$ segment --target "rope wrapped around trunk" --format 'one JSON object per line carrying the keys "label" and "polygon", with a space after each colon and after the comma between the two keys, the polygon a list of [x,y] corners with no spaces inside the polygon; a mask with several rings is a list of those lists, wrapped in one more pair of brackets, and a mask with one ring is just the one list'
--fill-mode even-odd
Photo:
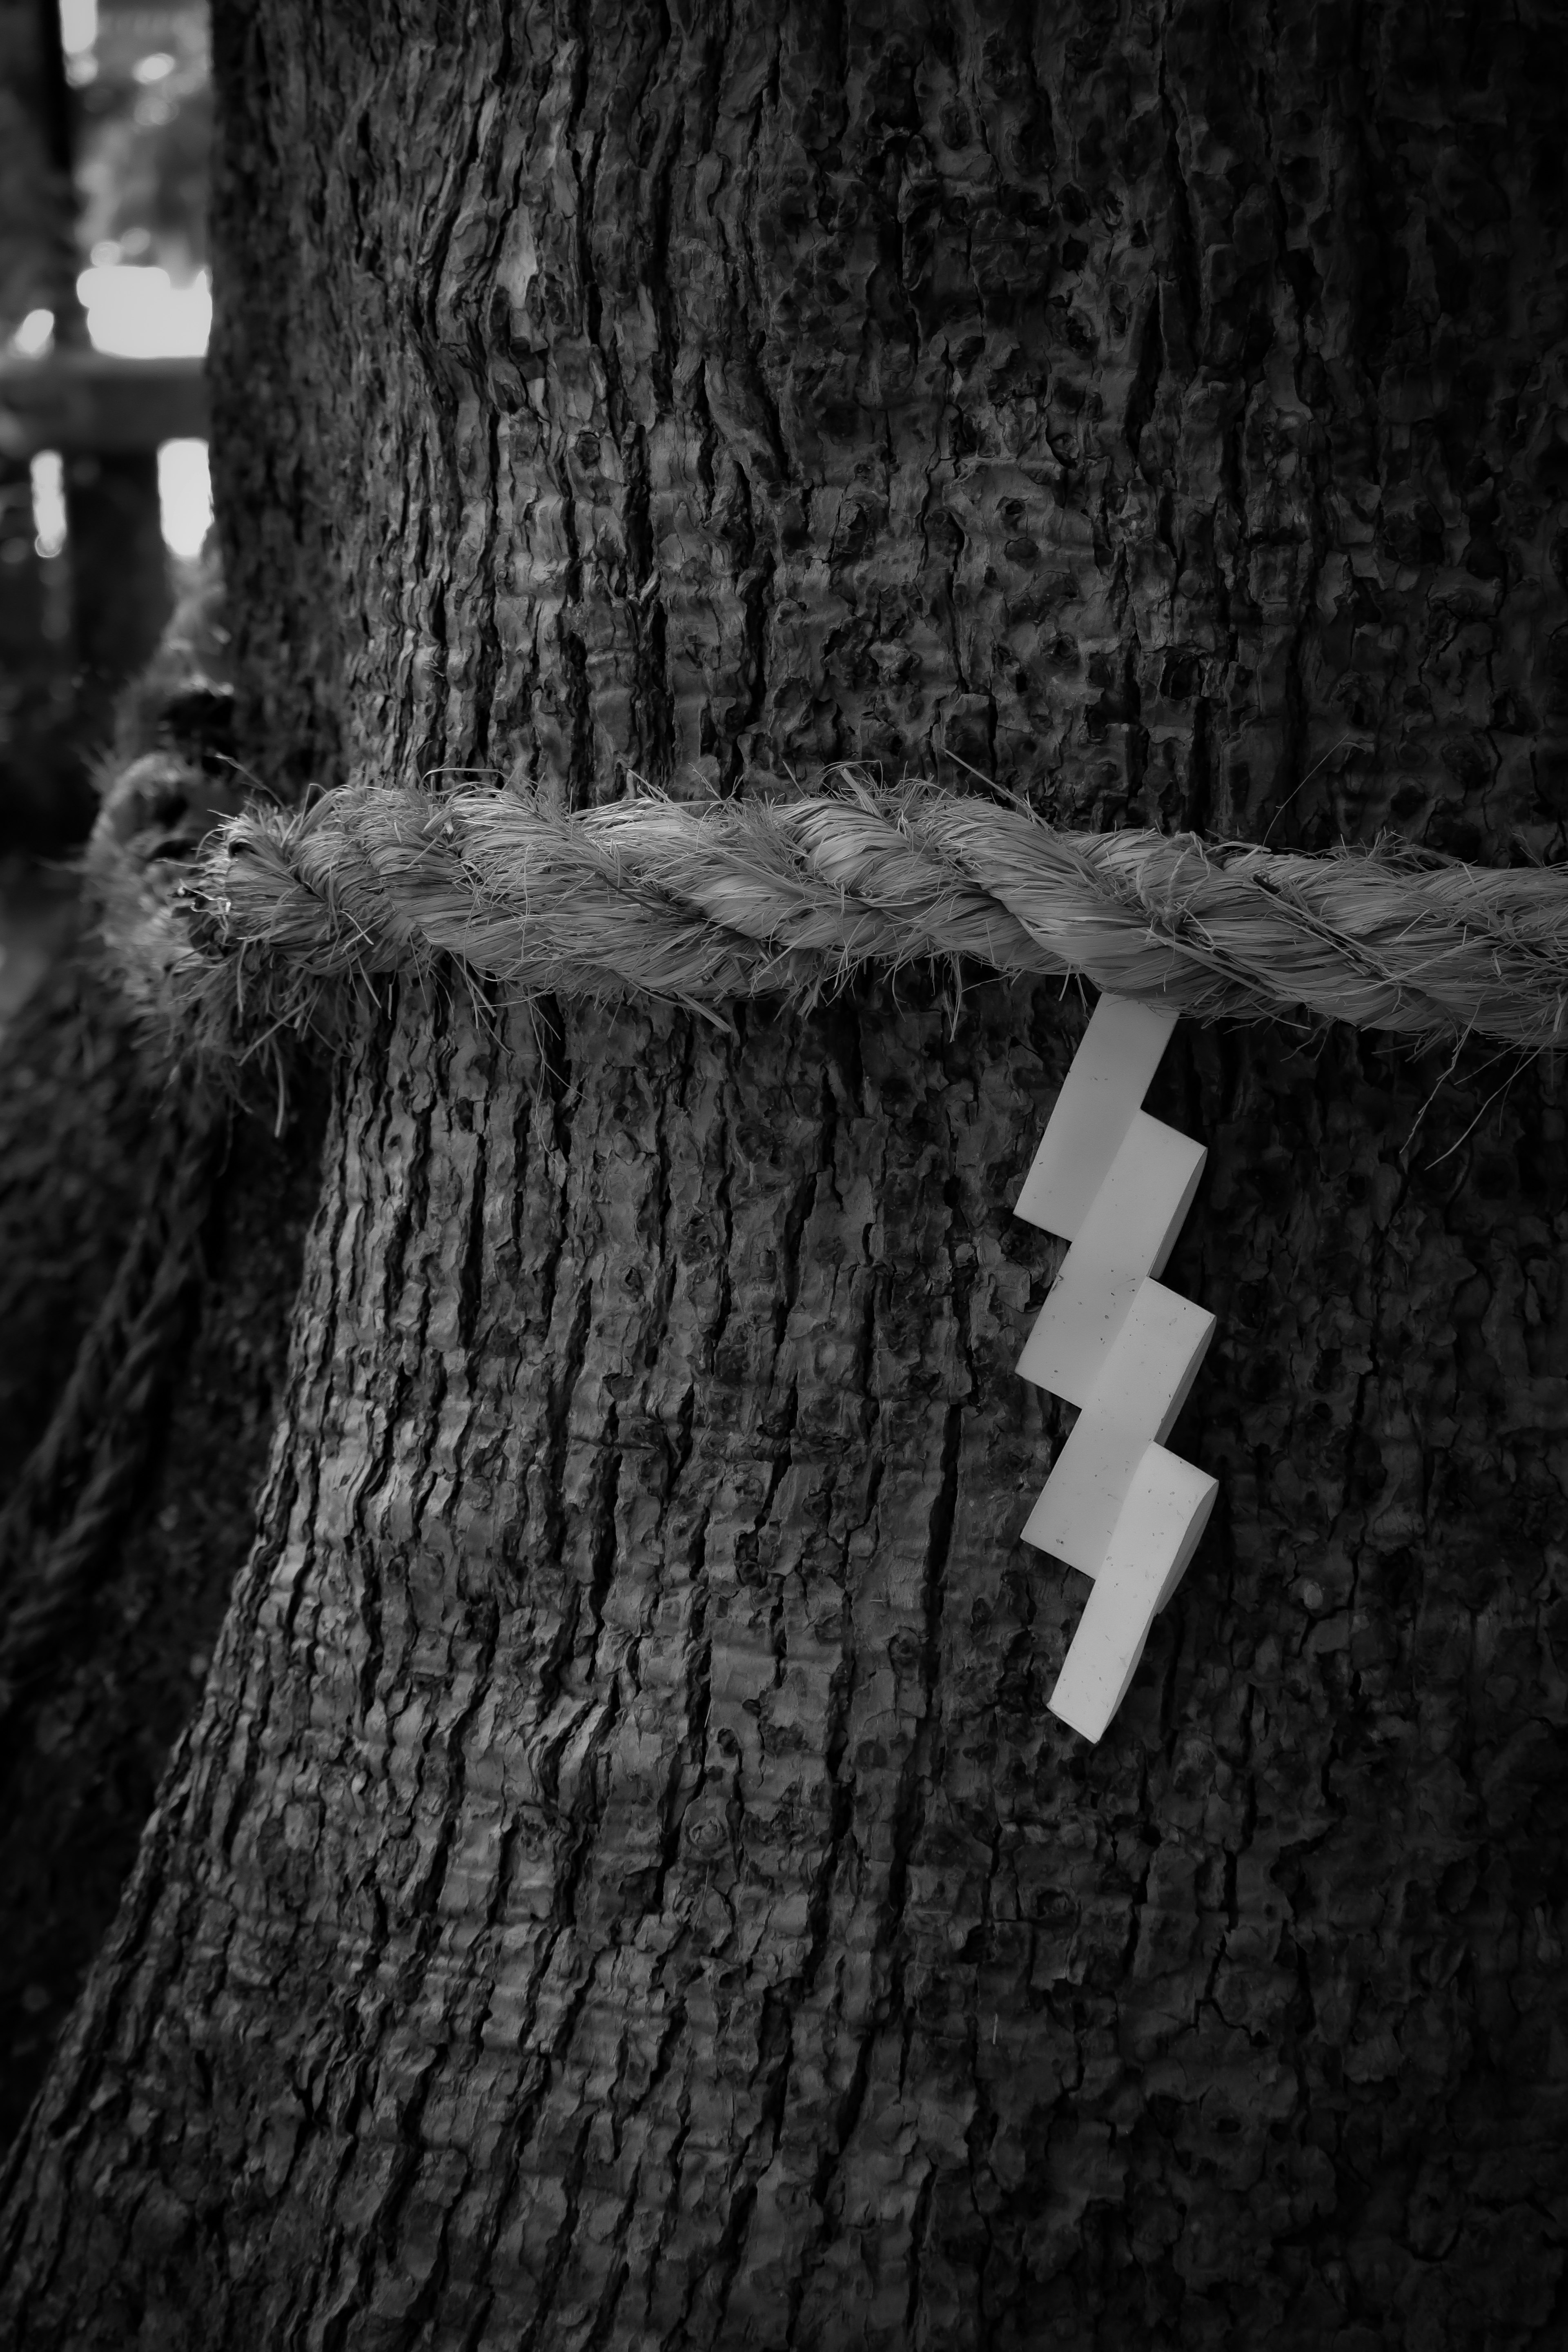
{"label": "rope wrapped around trunk", "polygon": [[1561,1043],[1568,998],[1568,874],[1549,868],[1481,869],[1393,845],[1311,856],[1142,831],[1065,834],[1016,809],[920,785],[882,791],[850,777],[842,792],[798,800],[679,803],[647,794],[575,815],[510,793],[351,787],[324,795],[301,814],[253,807],[215,833],[182,888],[175,992],[221,1024],[259,994],[273,1019],[301,1022],[331,982],[434,971],[446,958],[516,992],[650,996],[703,1009],[767,992],[809,1003],[862,971],[957,959],[1004,975],[1077,975],[1125,996],[1172,1003],[1199,1018],[1307,1016],[1433,1039],[1473,1034],[1533,1051]]}

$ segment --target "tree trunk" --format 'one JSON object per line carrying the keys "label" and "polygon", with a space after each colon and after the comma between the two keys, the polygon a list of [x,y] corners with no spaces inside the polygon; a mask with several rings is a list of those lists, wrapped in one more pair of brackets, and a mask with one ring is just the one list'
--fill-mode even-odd
{"label": "tree trunk", "polygon": [[[91,797],[69,730],[69,650],[50,630],[49,593],[36,546],[31,467],[10,430],[0,394],[0,856],[57,854],[81,837],[90,821]],[[60,318],[78,311],[68,127],[54,8],[37,0],[0,0],[0,352],[5,352],[28,312],[43,309]]]}
{"label": "tree trunk", "polygon": [[[282,1139],[258,1118],[238,1119],[203,1238],[206,1282],[193,1287],[155,1386],[166,1403],[144,1431],[89,1428],[88,1438],[129,1450],[136,1481],[116,1533],[66,1612],[57,1612],[47,1650],[0,1713],[0,2145],[18,2130],[75,1996],[112,1918],[172,1744],[198,1697],[230,1587],[247,1552],[275,1408],[284,1385],[288,1314],[319,1175],[321,1125],[313,1101]],[[135,1024],[98,975],[79,926],[0,1045],[0,1505],[11,1505],[23,1465],[61,1402],[76,1348],[96,1321],[158,1178],[156,1082],[140,1065]],[[24,1542],[0,1566],[6,1618],[38,1553]],[[46,1534],[71,1517],[46,1489],[40,1520]]]}
{"label": "tree trunk", "polygon": [[[342,1061],[268,1483],[198,1721],[178,1748],[119,1919],[9,2169],[0,2311],[18,2347],[1550,2347],[1563,2336],[1563,1727],[1568,1711],[1563,1125],[1550,1071],[1253,1034],[1186,1034],[1150,1102],[1214,1155],[1170,1281],[1218,1312],[1221,1334],[1173,1444],[1222,1479],[1223,1507],[1104,1743],[1089,1749],[1044,1709],[1084,1588],[1016,1539],[1062,1424],[1012,1369],[1055,1258],[1006,1213],[1082,1023],[1050,990],[974,986],[958,1012],[875,988],[808,1018],[745,1012],[731,1034],[658,1011],[403,998],[361,1021]],[[1038,10],[658,8],[299,10],[271,0],[216,11],[224,110],[216,469],[250,765],[276,784],[480,767],[584,805],[639,773],[680,793],[810,780],[834,758],[1000,783],[1069,823],[1186,824],[1312,845],[1387,825],[1487,860],[1562,853],[1564,691],[1561,27],[1551,9]]]}

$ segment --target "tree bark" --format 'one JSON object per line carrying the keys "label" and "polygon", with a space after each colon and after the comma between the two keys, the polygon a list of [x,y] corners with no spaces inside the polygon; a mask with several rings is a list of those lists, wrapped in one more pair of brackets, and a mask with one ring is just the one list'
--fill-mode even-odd
{"label": "tree bark", "polygon": [[[7,2175],[0,2312],[18,2347],[626,2347],[1551,2346],[1563,2332],[1563,1793],[1568,1197],[1552,1072],[1262,1034],[1187,1034],[1150,1105],[1211,1146],[1211,1173],[1167,1279],[1217,1311],[1222,1333],[1173,1444],[1221,1477],[1224,1505],[1110,1735],[1090,1750],[1045,1711],[1082,1588],[1016,1539],[1063,1424],[1011,1370],[1055,1257],[1006,1213],[1081,1024],[1072,999],[983,985],[950,1014],[910,988],[720,1032],[661,1012],[405,997],[361,1021],[342,1066],[268,1484],[198,1720],[177,1751],[119,1918]],[[985,10],[576,7],[298,11],[268,0],[216,16],[224,128],[216,458],[248,758],[276,785],[478,766],[585,805],[639,773],[678,793],[748,790],[850,756],[1002,784],[1070,823],[1186,824],[1312,845],[1387,825],[1490,861],[1563,850],[1561,27],[1548,9]]]}
{"label": "tree bark", "polygon": [[[96,1443],[129,1450],[134,1480],[118,1530],[0,1719],[0,2144],[13,2137],[45,2073],[50,2048],[111,1921],[173,1741],[197,1699],[230,1588],[248,1549],[275,1408],[285,1381],[289,1311],[319,1180],[320,1105],[309,1100],[281,1139],[257,1118],[237,1118],[205,1233],[205,1280],[168,1340],[157,1390],[166,1402],[142,1430],[88,1427],[89,1474]],[[92,1328],[157,1181],[158,1076],[145,1067],[134,1021],[97,971],[84,916],[62,945],[59,959],[0,1042],[0,1507],[11,1504],[26,1462],[58,1409],[79,1345]],[[0,1598],[8,1619],[48,1546],[22,1542],[0,1568]],[[70,1522],[73,1495],[43,1492],[40,1533]]]}

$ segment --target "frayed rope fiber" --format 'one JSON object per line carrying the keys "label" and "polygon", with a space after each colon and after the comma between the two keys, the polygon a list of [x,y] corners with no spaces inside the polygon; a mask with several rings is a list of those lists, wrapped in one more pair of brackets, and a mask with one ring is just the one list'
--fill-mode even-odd
{"label": "frayed rope fiber", "polygon": [[509,792],[344,787],[295,815],[254,806],[214,834],[184,885],[176,992],[222,1022],[219,1000],[264,1000],[273,1018],[303,1023],[316,993],[334,982],[434,972],[446,957],[521,994],[644,995],[701,1009],[763,993],[811,1003],[861,972],[955,959],[1008,976],[1079,974],[1105,991],[1173,1004],[1200,1018],[1310,1016],[1433,1039],[1472,1034],[1534,1051],[1563,1043],[1568,992],[1568,874],[1545,868],[1481,869],[1397,845],[1311,856],[1142,831],[1069,835],[1012,808],[920,785],[886,791],[850,775],[840,792],[799,800],[683,803],[647,794],[574,815]]}

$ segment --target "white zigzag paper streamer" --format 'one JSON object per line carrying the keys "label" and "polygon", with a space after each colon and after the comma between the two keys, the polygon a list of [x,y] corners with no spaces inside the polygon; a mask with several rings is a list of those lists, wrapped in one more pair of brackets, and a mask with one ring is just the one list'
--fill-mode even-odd
{"label": "white zigzag paper streamer", "polygon": [[1204,1148],[1143,1113],[1140,1104],[1179,1017],[1174,1012],[1102,994],[1088,1025],[1014,1213],[1071,1244],[1019,1362],[1020,1374],[1081,1409],[1022,1536],[1096,1580],[1048,1706],[1089,1740],[1100,1738],[1135,1673],[1154,1616],[1178,1586],[1218,1493],[1215,1480],[1168,1453],[1163,1444],[1184,1402],[1215,1329],[1215,1317],[1158,1282],[1207,1159]]}

